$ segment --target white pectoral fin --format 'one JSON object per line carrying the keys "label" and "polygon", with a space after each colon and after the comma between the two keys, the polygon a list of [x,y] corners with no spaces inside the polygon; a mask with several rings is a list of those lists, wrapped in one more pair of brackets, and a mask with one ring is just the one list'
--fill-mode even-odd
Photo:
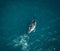
{"label": "white pectoral fin", "polygon": [[33,32],[37,31],[36,30],[35,28]]}

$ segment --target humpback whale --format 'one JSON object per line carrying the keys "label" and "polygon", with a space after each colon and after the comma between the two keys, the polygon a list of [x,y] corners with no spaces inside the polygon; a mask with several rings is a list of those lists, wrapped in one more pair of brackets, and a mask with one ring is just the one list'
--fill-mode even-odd
{"label": "humpback whale", "polygon": [[33,31],[35,30],[36,26],[36,20],[35,19],[33,20],[32,21],[28,28],[28,34],[29,34]]}

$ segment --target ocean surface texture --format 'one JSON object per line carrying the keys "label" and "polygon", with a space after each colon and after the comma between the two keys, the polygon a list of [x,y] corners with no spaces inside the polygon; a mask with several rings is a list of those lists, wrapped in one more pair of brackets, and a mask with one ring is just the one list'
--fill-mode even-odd
{"label": "ocean surface texture", "polygon": [[[60,0],[0,0],[0,51],[60,51]],[[28,36],[26,35],[28,31],[28,27],[33,19],[36,19],[37,25],[35,31],[31,32]]]}

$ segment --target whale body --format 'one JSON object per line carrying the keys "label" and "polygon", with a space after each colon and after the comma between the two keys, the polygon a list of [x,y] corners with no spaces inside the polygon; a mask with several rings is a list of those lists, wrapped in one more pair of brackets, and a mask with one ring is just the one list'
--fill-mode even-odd
{"label": "whale body", "polygon": [[35,19],[33,20],[32,21],[28,28],[28,32],[29,34],[33,31],[35,30],[36,26],[36,20]]}

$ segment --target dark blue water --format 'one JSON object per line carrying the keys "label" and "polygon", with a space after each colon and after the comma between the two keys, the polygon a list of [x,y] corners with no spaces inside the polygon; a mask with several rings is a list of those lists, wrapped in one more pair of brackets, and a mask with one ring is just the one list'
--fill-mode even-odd
{"label": "dark blue water", "polygon": [[[58,0],[0,0],[0,51],[60,51],[60,1]],[[32,20],[32,19],[36,19],[37,20],[37,24],[36,31],[31,33],[28,37],[24,37],[27,31],[28,31],[28,27],[30,23]],[[25,43],[27,44],[25,47]]]}

